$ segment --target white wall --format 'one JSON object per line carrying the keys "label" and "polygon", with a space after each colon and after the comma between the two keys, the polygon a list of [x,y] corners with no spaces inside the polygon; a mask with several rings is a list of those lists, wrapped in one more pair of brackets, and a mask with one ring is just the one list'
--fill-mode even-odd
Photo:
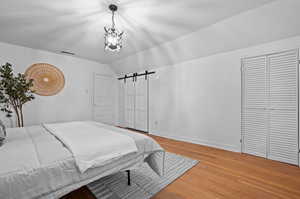
{"label": "white wall", "polygon": [[96,73],[108,75],[114,75],[114,72],[106,65],[78,58],[56,54],[44,51],[17,46],[4,43],[0,43],[0,64],[3,64],[7,62],[11,63],[14,67],[14,71],[24,73],[28,67],[35,63],[48,63],[56,66],[64,73],[65,79],[65,87],[61,92],[54,96],[38,96],[37,94],[35,100],[26,104],[24,109],[25,125],[39,124],[43,122],[72,121],[71,120],[92,120],[92,106],[93,84],[93,73]]}
{"label": "white wall", "polygon": [[240,142],[241,135],[240,131],[241,92],[240,58],[245,57],[281,51],[300,47],[300,0],[278,0],[268,4],[242,13],[174,40],[116,61],[111,64],[117,73],[122,74],[147,70],[158,70],[156,75],[150,84],[150,132],[157,135],[209,145],[234,151],[240,151],[241,147]]}
{"label": "white wall", "polygon": [[150,133],[157,135],[216,147],[234,151],[241,151],[241,146],[240,142],[241,134],[240,123],[241,103],[241,88],[240,59],[244,57],[252,56],[277,52],[300,47],[300,36],[291,38],[261,45],[253,47],[229,52],[192,60],[186,62],[160,68],[156,70],[157,72],[152,78],[150,84]]}

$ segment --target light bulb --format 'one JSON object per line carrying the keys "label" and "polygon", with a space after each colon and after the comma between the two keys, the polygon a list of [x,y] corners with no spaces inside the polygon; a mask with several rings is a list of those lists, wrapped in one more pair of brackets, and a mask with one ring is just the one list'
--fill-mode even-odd
{"label": "light bulb", "polygon": [[118,41],[118,38],[112,35],[109,35],[107,39],[107,42],[111,45],[117,45]]}

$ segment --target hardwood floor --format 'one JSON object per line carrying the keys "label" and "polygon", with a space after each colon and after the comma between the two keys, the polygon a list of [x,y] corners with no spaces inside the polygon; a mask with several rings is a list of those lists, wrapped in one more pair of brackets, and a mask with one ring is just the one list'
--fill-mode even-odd
{"label": "hardwood floor", "polygon": [[[164,148],[168,151],[186,156],[200,161],[201,162],[155,196],[153,199],[217,199],[225,198],[232,199],[276,199],[280,198],[285,199],[300,199],[300,168],[290,165],[257,157],[213,148],[184,142],[177,141],[155,136],[151,136]],[[84,187],[68,195],[63,199],[95,199],[87,188]]]}

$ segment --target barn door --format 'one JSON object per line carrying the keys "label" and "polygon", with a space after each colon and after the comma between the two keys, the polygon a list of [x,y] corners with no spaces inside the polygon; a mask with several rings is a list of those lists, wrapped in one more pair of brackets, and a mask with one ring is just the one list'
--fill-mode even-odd
{"label": "barn door", "polygon": [[136,78],[135,85],[135,129],[146,132],[148,132],[148,78],[145,78],[145,76],[139,76]]}
{"label": "barn door", "polygon": [[135,84],[133,80],[129,79],[128,79],[125,84],[125,123],[126,127],[135,129]]}
{"label": "barn door", "polygon": [[126,85],[124,81],[119,81],[118,84],[118,89],[119,93],[118,98],[118,122],[119,120],[118,125],[121,127],[126,127],[125,118],[126,118],[125,115],[125,87]]}

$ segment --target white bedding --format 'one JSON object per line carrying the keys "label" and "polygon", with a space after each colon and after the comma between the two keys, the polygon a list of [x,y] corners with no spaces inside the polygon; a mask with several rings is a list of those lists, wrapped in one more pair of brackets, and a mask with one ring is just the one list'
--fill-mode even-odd
{"label": "white bedding", "polygon": [[83,173],[88,169],[94,167],[100,166],[109,163],[115,159],[128,154],[137,152],[137,148],[135,143],[133,139],[126,135],[112,131],[108,129],[103,126],[96,125],[93,123],[89,122],[77,121],[79,122],[74,122],[51,124],[44,124],[44,127],[63,142],[66,147],[72,152],[74,158],[79,169]]}
{"label": "white bedding", "polygon": [[163,174],[163,158],[164,150],[150,137],[114,127],[109,126],[98,123],[94,124],[115,132],[130,136],[136,144],[138,152],[125,155],[99,167],[89,169],[83,173],[79,171],[72,153],[56,138],[44,128],[41,126],[34,126],[23,128],[17,128],[7,129],[8,135],[7,141],[0,149],[0,199],[30,199],[34,198],[51,199],[55,199],[61,197],[69,192],[100,178],[118,172],[137,167],[146,161],[154,171],[161,175]]}

